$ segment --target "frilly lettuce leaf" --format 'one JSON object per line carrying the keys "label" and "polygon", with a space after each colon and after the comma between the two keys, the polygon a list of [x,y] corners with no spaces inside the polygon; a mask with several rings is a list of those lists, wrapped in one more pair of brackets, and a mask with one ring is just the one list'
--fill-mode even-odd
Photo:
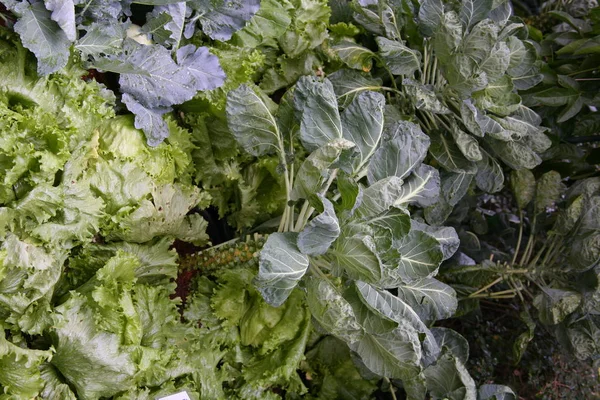
{"label": "frilly lettuce leaf", "polygon": [[[33,350],[19,346],[6,339],[3,333],[0,337],[0,385],[3,389],[3,397],[10,398],[32,398],[36,396],[43,387],[43,382],[40,372],[40,366],[52,356],[52,351]],[[0,325],[3,332],[5,327]]]}

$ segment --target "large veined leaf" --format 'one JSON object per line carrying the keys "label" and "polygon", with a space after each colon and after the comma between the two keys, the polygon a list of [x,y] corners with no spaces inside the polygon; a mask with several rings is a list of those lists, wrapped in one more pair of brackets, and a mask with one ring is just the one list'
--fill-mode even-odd
{"label": "large veined leaf", "polygon": [[86,60],[91,56],[99,54],[113,55],[117,54],[121,51],[126,32],[121,25],[115,25],[92,23],[90,26],[86,27],[86,34],[77,41],[74,47],[81,52],[82,59]]}
{"label": "large veined leaf", "polygon": [[176,3],[159,6],[154,7],[153,13],[159,14],[160,13],[165,13],[171,17],[171,20],[166,23],[164,27],[168,32],[169,36],[166,42],[172,45],[173,48],[178,48],[183,35],[186,12],[186,2],[176,2]]}
{"label": "large veined leaf", "polygon": [[445,168],[450,171],[457,172],[476,173],[476,166],[464,157],[462,153],[456,145],[453,140],[441,132],[433,131],[429,133],[432,140],[430,150],[431,155]]}
{"label": "large veined leaf", "polygon": [[266,102],[270,101],[258,95],[250,86],[243,85],[238,88],[229,92],[227,96],[227,106],[226,110],[227,114],[229,128],[239,144],[249,153],[256,156],[272,153],[278,150],[281,140],[282,140],[276,120],[272,112],[272,107]]}
{"label": "large veined leaf", "polygon": [[380,280],[382,272],[381,261],[376,251],[376,245],[372,237],[363,235],[357,235],[346,237],[343,230],[341,235],[335,243],[331,251],[333,258],[334,265],[339,268],[345,271],[351,278],[373,283]]}
{"label": "large veined leaf", "polygon": [[411,284],[403,283],[397,286],[398,293],[398,297],[411,306],[423,321],[428,322],[451,317],[457,310],[458,302],[455,291],[449,286],[433,278],[428,278],[412,282]]}
{"label": "large veined leaf", "polygon": [[465,366],[469,358],[469,344],[467,340],[457,332],[448,328],[438,327],[434,327],[431,331],[435,338],[440,348],[447,347],[452,354]]}
{"label": "large veined leaf", "polygon": [[537,180],[536,185],[534,201],[534,205],[536,212],[541,213],[545,212],[547,208],[552,206],[555,202],[559,200],[563,190],[562,179],[560,173],[554,171],[550,171],[545,173]]}
{"label": "large veined leaf", "polygon": [[526,169],[511,171],[510,180],[510,184],[518,206],[520,209],[524,209],[529,204],[533,198],[535,193],[535,178],[532,172]]}
{"label": "large veined leaf", "polygon": [[331,47],[344,63],[351,68],[367,72],[371,70],[372,64],[372,59],[376,57],[375,53],[368,49],[352,41],[346,40]]}
{"label": "large veined leaf", "polygon": [[283,304],[305,273],[309,265],[309,261],[308,257],[300,252],[296,243],[298,239],[298,233],[287,232],[285,233],[275,233],[269,236],[259,256],[259,272],[255,280],[256,287],[261,293],[266,302],[277,307]]}
{"label": "large veined leaf", "polygon": [[177,50],[177,63],[172,57],[170,51],[160,45],[141,45],[131,41],[127,44],[125,53],[118,57],[96,58],[93,64],[98,68],[113,72],[120,73],[119,84],[122,92],[129,95],[129,104],[137,113],[135,123],[136,127],[145,131],[149,144],[155,146],[162,142],[168,134],[167,124],[160,118],[151,116],[152,113],[159,114],[169,111],[171,106],[190,100],[200,90],[213,89],[222,85],[225,79],[225,75],[219,64],[218,58],[210,53],[206,47],[197,48],[193,45],[187,45]]}
{"label": "large veined leaf", "polygon": [[376,182],[362,191],[362,196],[360,205],[356,210],[356,215],[363,217],[370,217],[378,215],[389,209],[396,202],[403,190],[403,180],[395,176],[391,176]]}
{"label": "large veined leaf", "polygon": [[442,0],[424,0],[420,5],[418,16],[420,24],[420,27],[424,34],[430,37],[437,28],[441,21],[444,13],[444,4]]}
{"label": "large veined leaf", "polygon": [[411,228],[411,220],[408,210],[396,207],[392,207],[387,211],[379,215],[367,219],[362,221],[373,228],[385,229],[389,231],[389,236],[394,239],[398,239],[407,234]]}
{"label": "large veined leaf", "polygon": [[350,348],[358,354],[366,367],[373,372],[379,375],[403,380],[404,387],[410,398],[424,398],[426,390],[420,366],[421,351],[417,331],[407,322],[403,321],[394,330],[379,334],[374,333],[366,334],[357,342],[350,344]]}
{"label": "large veined leaf", "polygon": [[427,365],[434,361],[437,357],[440,349],[434,336],[411,306],[387,291],[383,290],[379,290],[369,284],[358,281],[355,285],[360,298],[371,310],[397,323],[408,322],[421,334],[426,336],[421,340],[423,348],[422,358],[424,358],[423,363]]}
{"label": "large veined leaf", "polygon": [[331,82],[327,80],[321,82],[315,77],[306,76],[299,79],[296,85],[294,101],[294,106],[299,119],[301,123],[300,130],[300,138],[305,148],[312,151],[336,138],[342,138],[342,127],[336,97]]}
{"label": "large veined leaf", "polygon": [[31,5],[26,1],[16,4],[13,10],[20,18],[15,24],[14,29],[20,36],[24,47],[32,51],[36,56],[38,61],[37,70],[39,75],[47,75],[57,71],[66,66],[69,56],[69,48],[71,43],[65,32],[61,28],[57,22],[53,20],[51,12],[47,10],[43,2],[35,2]]}
{"label": "large veined leaf", "polygon": [[312,256],[321,255],[325,253],[340,234],[340,227],[339,222],[332,204],[326,197],[319,196],[323,204],[324,211],[316,217],[310,221],[306,228],[298,234],[298,248],[304,254]]}
{"label": "large veined leaf", "polygon": [[434,237],[424,232],[415,230],[401,239],[395,242],[395,248],[399,253],[397,267],[391,272],[396,275],[404,282],[413,282],[425,278],[429,278],[434,276],[442,260],[443,256],[440,245]]}
{"label": "large veined leaf", "polygon": [[344,139],[337,139],[319,148],[312,153],[304,160],[296,177],[291,195],[292,200],[305,199],[309,199],[314,200],[317,205],[319,201],[315,198],[317,193],[321,192],[321,186],[328,178],[332,172],[333,164],[337,161],[344,151],[351,149],[355,146],[354,143]]}
{"label": "large veined leaf", "polygon": [[451,112],[438,97],[432,85],[423,85],[411,79],[403,79],[403,89],[410,98],[416,109],[429,112],[436,114],[448,114]]}
{"label": "large veined leaf", "polygon": [[490,384],[486,384],[479,387],[478,394],[478,400],[516,400],[517,397],[513,390],[507,386],[502,385]]}
{"label": "large veined leaf", "polygon": [[480,148],[482,156],[482,160],[477,162],[477,172],[475,176],[475,181],[478,188],[488,193],[494,193],[499,191],[503,187],[504,181],[504,173],[499,163],[484,150]]}
{"label": "large veined leaf", "polygon": [[566,317],[577,309],[582,301],[582,297],[580,293],[569,290],[556,289],[552,288],[546,288],[543,293],[538,294],[534,299],[533,303],[539,312],[539,318],[542,323],[550,325],[555,325],[563,321]]}
{"label": "large veined leaf", "polygon": [[460,19],[466,29],[468,29],[475,24],[488,16],[488,15],[492,9],[493,0],[464,0],[462,4],[460,11]]}
{"label": "large veined leaf", "polygon": [[381,94],[373,92],[363,92],[357,96],[354,100],[344,111],[341,116],[341,122],[343,129],[343,134],[344,138],[356,144],[356,148],[359,153],[356,163],[355,171],[359,171],[369,160],[379,145],[383,130],[383,110],[385,103],[385,98]]}
{"label": "large veined leaf", "polygon": [[311,277],[307,281],[307,303],[312,315],[319,323],[319,324],[331,334],[343,340],[349,344],[359,341],[363,334],[363,329],[358,322],[351,305],[347,302],[333,285],[327,281]]}
{"label": "large veined leaf", "polygon": [[440,243],[443,254],[443,259],[446,260],[453,256],[458,249],[460,244],[460,240],[456,231],[453,227],[434,227],[418,221],[414,221],[410,222],[413,229],[423,231],[431,235]]}
{"label": "large veined leaf", "polygon": [[442,355],[435,364],[428,367],[425,371],[427,386],[433,399],[466,400],[477,400],[477,394],[474,380],[469,374],[466,368],[459,358],[453,355],[450,349],[446,347]]}
{"label": "large veined leaf", "polygon": [[214,39],[224,41],[229,40],[235,32],[243,28],[246,24],[260,8],[260,0],[193,0],[188,2],[191,7],[200,13],[199,21],[201,22],[203,32]]}
{"label": "large veined leaf", "polygon": [[359,71],[347,69],[341,69],[328,76],[328,79],[332,82],[335,93],[338,98],[338,102],[341,107],[345,107],[349,105],[358,94],[366,90],[377,90],[383,82],[379,79],[374,78],[367,74]]}
{"label": "large veined leaf", "polygon": [[76,35],[77,35],[75,23],[75,8],[73,0],[46,0],[44,2],[47,9],[52,12],[51,17],[52,20],[56,21],[65,34],[68,40],[72,42],[76,40]]}
{"label": "large veined leaf", "polygon": [[379,47],[379,54],[390,72],[395,75],[400,75],[411,76],[416,70],[420,69],[421,61],[421,54],[417,51],[410,48],[397,41],[388,39],[383,37],[378,37],[376,40]]}
{"label": "large veined leaf", "polygon": [[426,164],[422,164],[415,169],[401,188],[395,201],[394,204],[398,206],[409,204],[414,204],[425,207],[435,203],[438,199],[440,187],[440,179],[438,171],[434,168]]}
{"label": "large veined leaf", "polygon": [[418,125],[404,121],[400,121],[393,124],[390,129],[385,133],[392,138],[382,144],[374,155],[369,166],[367,178],[371,184],[388,176],[396,176],[404,180],[416,168],[420,165],[426,156],[430,143],[429,137],[422,132]]}

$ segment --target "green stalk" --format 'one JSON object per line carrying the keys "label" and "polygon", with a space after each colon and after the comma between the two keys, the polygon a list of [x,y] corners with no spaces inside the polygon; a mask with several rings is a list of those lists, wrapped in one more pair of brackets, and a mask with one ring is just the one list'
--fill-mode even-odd
{"label": "green stalk", "polygon": [[425,41],[424,45],[423,60],[423,70],[421,78],[422,84],[425,84],[427,80],[428,70],[429,57],[428,56],[428,45]]}
{"label": "green stalk", "polygon": [[532,226],[530,234],[526,248],[524,253],[519,264],[522,265],[527,265],[527,261],[529,260],[530,253],[529,255],[531,249],[533,245],[535,233],[535,227],[537,220],[537,214],[535,214],[535,215],[532,222]]}
{"label": "green stalk", "polygon": [[515,251],[512,259],[510,265],[513,266],[517,258],[520,248],[522,240],[523,228],[523,214],[522,210],[519,210],[519,217],[520,221],[518,239]]}

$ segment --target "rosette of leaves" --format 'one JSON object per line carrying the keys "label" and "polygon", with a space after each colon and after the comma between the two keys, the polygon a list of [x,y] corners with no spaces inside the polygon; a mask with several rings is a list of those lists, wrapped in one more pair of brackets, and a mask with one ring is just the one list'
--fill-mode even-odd
{"label": "rosette of leaves", "polygon": [[[496,192],[504,185],[503,163],[514,169],[533,168],[541,162],[540,154],[550,146],[550,141],[544,133],[540,117],[523,103],[517,91],[530,88],[541,82],[540,66],[534,45],[526,39],[527,31],[525,25],[511,19],[512,8],[509,2],[494,2],[490,0],[468,0],[453,3],[440,0],[426,0],[417,5],[399,0],[383,1],[360,1],[354,4],[354,19],[373,36],[377,50],[372,50],[355,43],[351,55],[374,60],[383,72],[373,74],[389,83],[382,89],[396,94],[396,104],[402,112],[413,117],[431,138],[430,154],[443,171],[440,201],[426,211],[426,218],[430,223],[441,224],[473,182],[483,191]],[[380,86],[377,81],[353,71],[342,70],[335,73],[336,93],[344,97],[353,96],[363,90],[373,90]],[[356,68],[352,58],[343,53],[339,55],[350,68]]]}
{"label": "rosette of leaves", "polygon": [[600,63],[600,8],[586,9],[582,13],[573,15],[561,10],[550,11],[548,15],[556,22],[560,22],[553,30],[544,36],[538,32],[542,55],[546,61],[544,72],[544,79],[541,85],[526,91],[523,95],[524,101],[529,107],[533,107],[543,118],[545,125],[552,128],[552,132],[561,142],[576,143],[598,140],[600,117],[596,107],[600,104],[600,82],[597,77]]}
{"label": "rosette of leaves", "polygon": [[[259,7],[259,0],[219,0],[215,1],[203,0],[182,1],[170,0],[141,0],[137,1],[93,0],[88,1],[76,0],[3,0],[2,2],[17,18],[14,29],[20,36],[24,46],[36,55],[38,72],[41,76],[56,72],[66,66],[73,48],[86,67],[119,74],[119,82],[123,103],[135,116],[135,126],[145,132],[150,145],[157,146],[169,135],[167,123],[163,119],[163,115],[171,111],[172,107],[192,99],[198,91],[214,89],[224,84],[225,75],[216,56],[212,55],[207,47],[197,47],[191,44],[183,45],[183,41],[192,37],[200,25],[206,35],[215,40],[227,40],[255,14]],[[145,23],[140,27],[129,22],[131,3],[154,6],[145,18]]]}
{"label": "rosette of leaves", "polygon": [[[384,122],[384,96],[368,91],[362,92],[340,113],[331,81],[303,76],[278,106],[256,88],[244,85],[229,93],[227,107],[228,126],[239,144],[249,153],[259,158],[273,153],[278,156],[286,190],[286,204],[277,232],[270,234],[259,254],[259,270],[254,283],[267,303],[276,306],[284,304],[289,296],[302,289],[314,322],[321,330],[345,342],[367,369],[379,376],[399,380],[410,398],[424,398],[428,390],[436,398],[460,393],[466,398],[476,398],[476,387],[464,366],[463,354],[428,328],[436,320],[451,317],[457,305],[455,293],[450,287],[435,279],[439,264],[454,253],[459,242],[452,228],[434,227],[412,219],[411,210],[433,204],[439,193],[439,175],[434,168],[423,163],[430,141],[417,124],[401,120]],[[294,145],[297,141],[309,153],[296,172],[293,162]],[[450,336],[461,337],[453,331]]]}
{"label": "rosette of leaves", "polygon": [[[533,338],[538,324],[544,325],[551,330],[570,353],[581,359],[597,359],[600,332],[598,318],[600,246],[600,230],[598,210],[600,203],[600,181],[597,177],[579,180],[566,190],[559,172],[550,171],[536,178],[530,170],[520,170],[511,172],[510,181],[520,220],[517,231],[512,222],[486,232],[476,226],[502,222],[503,215],[477,220],[473,218],[458,231],[462,240],[460,252],[465,252],[442,272],[445,281],[451,284],[470,306],[475,306],[481,300],[519,299],[521,311],[519,317],[528,328],[514,341],[513,358],[518,363]],[[475,239],[469,230],[478,233],[479,238]],[[504,230],[508,234],[498,234]]]}

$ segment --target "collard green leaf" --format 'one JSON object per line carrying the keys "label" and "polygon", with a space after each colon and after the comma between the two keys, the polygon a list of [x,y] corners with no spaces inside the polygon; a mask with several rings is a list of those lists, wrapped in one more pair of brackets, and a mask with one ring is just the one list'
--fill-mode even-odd
{"label": "collard green leaf", "polygon": [[372,237],[361,234],[356,234],[352,236],[347,236],[344,230],[335,243],[331,251],[335,265],[345,271],[353,279],[362,280],[366,282],[373,283],[378,282],[382,275],[381,262],[376,250],[376,245]]}
{"label": "collard green leaf", "polygon": [[343,210],[347,210],[351,215],[362,201],[362,190],[359,184],[355,180],[355,179],[342,172],[338,174],[336,181],[337,183],[337,188],[340,194],[341,199],[341,203],[340,208]]}
{"label": "collard green leaf", "polygon": [[189,5],[200,13],[199,22],[201,23],[203,32],[213,39],[222,41],[226,41],[230,39],[234,33],[244,27],[246,23],[256,14],[260,7],[260,0],[194,0],[189,2]]}
{"label": "collard green leaf", "polygon": [[267,303],[273,306],[277,307],[283,304],[297,284],[307,271],[309,264],[309,260],[307,256],[301,253],[297,245],[298,237],[297,233],[289,232],[284,233],[275,233],[270,235],[260,253],[259,268],[259,272],[255,280],[255,285],[260,292]]}
{"label": "collard green leaf", "polygon": [[475,181],[478,188],[488,193],[494,193],[499,191],[504,186],[504,174],[502,168],[497,161],[481,148],[482,160],[477,163],[477,172],[475,176]]}
{"label": "collard green leaf", "polygon": [[391,176],[376,182],[363,190],[362,193],[361,203],[356,211],[356,215],[363,217],[371,217],[376,216],[388,210],[398,199],[403,190],[403,182],[399,177]]}
{"label": "collard green leaf", "polygon": [[433,399],[468,400],[477,400],[477,395],[475,383],[462,362],[456,357],[452,353],[447,347],[442,355],[435,364],[428,367],[425,371],[427,386]]}
{"label": "collard green leaf", "polygon": [[432,39],[433,48],[436,56],[442,63],[451,62],[451,57],[457,50],[461,42],[463,34],[463,28],[459,19],[459,16],[454,11],[450,11],[442,14],[440,23],[435,34]]}
{"label": "collard green leaf", "polygon": [[397,41],[388,39],[384,37],[377,37],[376,41],[379,47],[379,54],[383,60],[384,63],[390,72],[395,75],[399,75],[412,76],[414,72],[420,69],[421,61],[421,54],[417,51],[412,49]]}
{"label": "collard green leaf", "polygon": [[[158,43],[164,46],[168,46],[168,42],[172,32],[166,29],[166,25],[174,19],[166,12],[159,12],[153,9],[152,18],[147,18],[147,22],[140,28],[139,36],[150,38],[153,42]],[[133,40],[136,40],[135,36]]]}
{"label": "collard green leaf", "polygon": [[490,384],[486,384],[479,387],[478,392],[478,400],[516,400],[517,396],[510,387],[502,385]]}
{"label": "collard green leaf", "polygon": [[532,172],[526,169],[517,170],[511,171],[510,178],[510,184],[514,196],[520,209],[524,209],[529,204],[533,198],[535,193],[535,178]]}
{"label": "collard green leaf", "polygon": [[435,275],[443,257],[440,245],[434,237],[422,231],[413,230],[409,234],[394,242],[394,248],[398,253],[391,270],[387,271],[391,278],[390,282],[397,278],[399,282],[410,283],[426,278],[430,278]]}
{"label": "collard green leaf", "polygon": [[538,309],[540,322],[550,325],[555,325],[564,320],[567,316],[575,311],[579,306],[582,300],[582,297],[580,293],[568,290],[550,288],[546,288],[543,292],[537,295],[534,299],[533,304]]}
{"label": "collard green leaf", "polygon": [[424,35],[431,36],[435,32],[443,17],[444,11],[444,3],[440,0],[424,0],[420,5],[418,16],[420,24],[420,28]]}
{"label": "collard green leaf", "polygon": [[435,203],[438,199],[440,188],[440,179],[438,171],[434,168],[426,164],[422,164],[415,169],[401,188],[393,205],[399,206],[409,204],[415,204],[421,207],[426,207]]}
{"label": "collard green leaf", "polygon": [[389,176],[396,176],[404,180],[416,168],[420,165],[426,156],[430,143],[429,137],[423,133],[419,126],[413,123],[406,121],[399,121],[391,125],[387,132],[387,136],[391,138],[384,142],[379,148],[374,155],[369,166],[367,178],[370,184]]}
{"label": "collard green leaf", "polygon": [[600,233],[596,232],[590,232],[590,233],[578,236],[573,242],[571,246],[569,258],[569,266],[578,271],[585,271],[596,266],[600,263]]}
{"label": "collard green leaf", "polygon": [[437,95],[432,86],[433,85],[424,85],[408,78],[403,80],[403,86],[404,90],[410,98],[416,109],[438,114],[449,114],[450,111],[437,96]]}
{"label": "collard green leaf", "polygon": [[423,231],[431,235],[440,243],[443,254],[443,259],[446,260],[453,256],[456,251],[458,250],[460,243],[458,235],[453,227],[434,227],[418,221],[412,220],[412,227],[416,230]]}
{"label": "collard green leaf", "polygon": [[447,347],[455,358],[456,357],[465,366],[469,357],[469,344],[467,340],[457,332],[449,328],[435,327],[431,331],[437,341],[440,348]]}
{"label": "collard green leaf", "polygon": [[548,207],[551,207],[554,203],[560,199],[563,189],[562,179],[560,173],[553,171],[549,171],[541,176],[536,183],[534,206],[537,213],[544,213]]}
{"label": "collard green leaf", "polygon": [[301,122],[300,131],[300,139],[307,150],[312,151],[324,145],[337,138],[342,138],[342,126],[335,94],[333,90],[333,86],[329,80],[320,81],[315,77],[306,76],[299,79],[294,94],[294,105],[298,118]]}
{"label": "collard green leaf", "polygon": [[478,22],[486,18],[492,9],[493,0],[466,0],[462,2],[460,13],[460,19],[464,26],[466,30]]}
{"label": "collard green leaf", "polygon": [[372,92],[363,92],[357,96],[354,100],[344,111],[341,116],[341,121],[344,138],[354,143],[359,153],[359,156],[356,161],[357,165],[353,170],[358,171],[367,164],[379,145],[383,130],[383,114],[385,102],[384,96],[378,93]]}
{"label": "collard green leaf", "polygon": [[246,25],[243,29],[239,30],[233,37],[232,42],[241,47],[255,48],[263,44],[267,44],[272,40],[281,37],[292,23],[291,14],[292,4],[288,2],[284,2],[273,0],[262,0],[258,11]]}
{"label": "collard green leaf", "polygon": [[457,146],[466,159],[470,161],[476,162],[481,161],[483,157],[477,140],[470,135],[461,130],[457,125],[453,125],[451,133]]}
{"label": "collard green leaf", "polygon": [[345,139],[337,139],[319,148],[308,156],[302,164],[297,174],[294,184],[291,196],[291,200],[306,199],[312,199],[318,203],[315,198],[316,194],[320,192],[322,184],[327,180],[331,173],[332,166],[338,159],[343,152],[353,148],[355,144]]}
{"label": "collard green leaf", "polygon": [[266,99],[259,95],[250,87],[246,85],[241,85],[240,87],[229,92],[227,96],[227,107],[226,109],[229,128],[239,144],[248,152],[254,156],[258,156],[274,152],[278,150],[280,141],[282,140],[275,117],[272,112],[272,107],[268,104]]}
{"label": "collard green leaf", "polygon": [[429,278],[407,283],[402,283],[397,286],[398,294],[397,296],[410,306],[417,313],[421,320],[426,322],[430,322],[451,317],[456,311],[458,304],[456,293],[451,287],[433,278]]}
{"label": "collard green leaf", "polygon": [[385,229],[389,231],[390,236],[394,239],[399,239],[408,233],[411,228],[411,221],[410,216],[407,210],[402,208],[392,207],[387,211],[377,216],[366,219],[363,222],[374,228]]}
{"label": "collard green leaf", "polygon": [[575,225],[584,211],[585,199],[583,195],[578,195],[580,196],[575,197],[565,209],[560,210],[558,214],[554,225],[552,229],[553,232],[563,235],[565,235],[575,227]]}
{"label": "collard green leaf", "polygon": [[431,141],[430,152],[433,157],[445,168],[450,171],[460,173],[462,172],[471,174],[476,172],[476,166],[464,157],[452,139],[448,137],[445,133],[434,130],[430,132]]}
{"label": "collard green leaf", "polygon": [[358,322],[352,306],[347,302],[333,285],[328,281],[311,277],[307,281],[307,303],[312,315],[326,331],[350,344],[354,343],[360,340],[364,333],[363,329]]}
{"label": "collard green leaf", "polygon": [[47,75],[57,71],[66,66],[69,58],[69,48],[71,43],[67,35],[55,21],[51,18],[52,14],[45,7],[44,2],[37,2],[30,4],[26,1],[18,4],[14,7],[14,12],[20,17],[14,26],[15,31],[20,35],[23,46],[30,50],[36,57],[38,61],[37,69],[38,75]]}
{"label": "collard green leaf", "polygon": [[356,282],[355,286],[361,300],[372,311],[384,317],[397,323],[408,322],[414,327],[417,332],[424,335],[424,339],[422,340],[424,363],[428,365],[437,358],[440,349],[433,335],[411,306],[389,292],[385,290],[380,290],[364,282]]}
{"label": "collard green leaf", "polygon": [[374,78],[369,74],[354,70],[348,69],[341,69],[328,76],[328,79],[332,82],[335,93],[337,95],[339,105],[343,108],[348,106],[358,94],[366,90],[376,90],[381,86],[382,82],[380,79]]}
{"label": "collard green leaf", "polygon": [[132,112],[135,116],[135,127],[146,132],[147,141],[150,146],[156,146],[163,142],[169,135],[169,129],[167,123],[163,119],[163,115],[169,112],[171,108],[148,108],[141,104],[132,96],[125,92],[122,96],[122,101],[131,113]]}
{"label": "collard green leaf", "polygon": [[426,390],[423,378],[420,371],[420,345],[417,332],[412,326],[405,322],[392,331],[380,334],[367,334],[359,341],[350,345],[351,349],[357,353],[367,368],[378,375],[403,380],[404,387],[410,398],[424,398]]}
{"label": "collard green leaf", "polygon": [[323,205],[324,211],[320,214],[311,220],[305,229],[299,233],[297,242],[299,250],[304,254],[314,256],[325,254],[325,253],[340,234],[340,225],[332,203],[324,197],[320,196]]}
{"label": "collard green leaf", "polygon": [[336,53],[345,64],[354,69],[366,72],[370,71],[372,67],[372,60],[377,56],[372,51],[350,40],[345,40],[333,46],[332,45],[332,50]]}
{"label": "collard green leaf", "polygon": [[499,158],[512,168],[517,170],[522,168],[533,169],[542,162],[541,157],[528,146],[521,141],[505,141],[496,139],[489,137],[484,138],[488,143],[490,147]]}

